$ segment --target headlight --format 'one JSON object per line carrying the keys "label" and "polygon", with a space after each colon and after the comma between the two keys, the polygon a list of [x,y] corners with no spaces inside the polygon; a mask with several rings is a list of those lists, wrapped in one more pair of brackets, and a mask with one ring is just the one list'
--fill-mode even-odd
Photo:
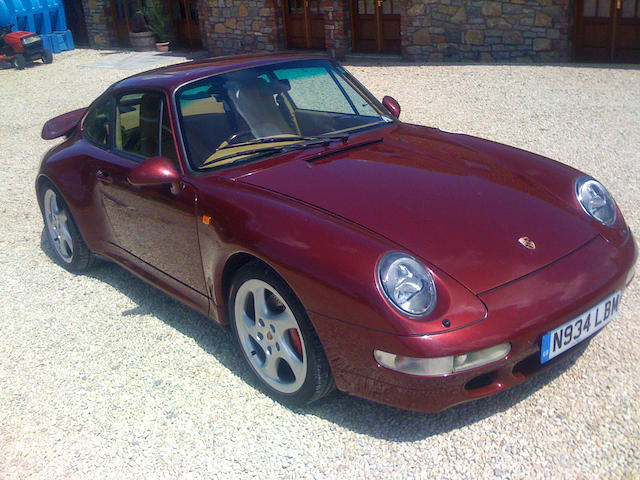
{"label": "headlight", "polygon": [[39,41],[41,40],[41,37],[37,35],[32,36],[21,39],[23,46],[26,46]]}
{"label": "headlight", "polygon": [[576,183],[576,195],[579,202],[586,213],[601,223],[608,226],[612,225],[616,219],[616,208],[612,197],[603,185],[595,179],[588,177],[581,177]]}
{"label": "headlight", "polygon": [[392,252],[385,255],[379,262],[377,276],[381,289],[393,305],[404,313],[412,316],[424,315],[431,312],[436,305],[437,297],[435,285],[432,276],[425,266],[409,255],[398,252]]}

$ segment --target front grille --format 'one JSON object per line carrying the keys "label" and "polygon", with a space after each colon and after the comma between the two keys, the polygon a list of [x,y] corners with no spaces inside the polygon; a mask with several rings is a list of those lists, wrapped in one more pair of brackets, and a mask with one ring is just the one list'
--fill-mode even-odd
{"label": "front grille", "polygon": [[37,41],[24,46],[25,54],[30,55],[38,54],[42,51],[43,43],[41,39]]}

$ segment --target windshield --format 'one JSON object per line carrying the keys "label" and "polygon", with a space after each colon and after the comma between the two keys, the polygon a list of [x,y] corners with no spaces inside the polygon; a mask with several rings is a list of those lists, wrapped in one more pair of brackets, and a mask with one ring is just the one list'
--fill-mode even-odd
{"label": "windshield", "polygon": [[325,60],[307,60],[275,64],[236,71],[210,77],[183,87],[176,97],[184,140],[190,164],[195,169],[211,168],[280,151],[288,147],[303,147],[306,141],[312,147],[320,144],[313,140],[340,136],[393,121],[391,116],[359,89],[343,69]]}

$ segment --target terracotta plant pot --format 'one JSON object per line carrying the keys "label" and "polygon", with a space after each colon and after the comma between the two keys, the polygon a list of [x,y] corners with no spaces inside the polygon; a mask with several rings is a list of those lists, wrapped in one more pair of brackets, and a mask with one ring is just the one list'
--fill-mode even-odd
{"label": "terracotta plant pot", "polygon": [[168,52],[169,50],[169,46],[170,42],[157,42],[155,43],[156,49],[157,51],[162,52]]}
{"label": "terracotta plant pot", "polygon": [[137,51],[153,51],[155,48],[155,37],[153,33],[149,31],[136,33],[137,32],[129,32],[130,40],[132,48]]}

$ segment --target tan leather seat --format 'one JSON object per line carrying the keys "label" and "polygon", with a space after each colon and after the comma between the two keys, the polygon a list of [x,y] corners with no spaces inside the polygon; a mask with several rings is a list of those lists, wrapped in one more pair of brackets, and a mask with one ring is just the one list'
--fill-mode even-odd
{"label": "tan leather seat", "polygon": [[241,81],[233,80],[226,84],[229,100],[238,115],[244,119],[255,138],[260,138],[284,134],[296,135],[296,133],[287,121],[275,100],[275,92],[263,78],[254,78]]}

